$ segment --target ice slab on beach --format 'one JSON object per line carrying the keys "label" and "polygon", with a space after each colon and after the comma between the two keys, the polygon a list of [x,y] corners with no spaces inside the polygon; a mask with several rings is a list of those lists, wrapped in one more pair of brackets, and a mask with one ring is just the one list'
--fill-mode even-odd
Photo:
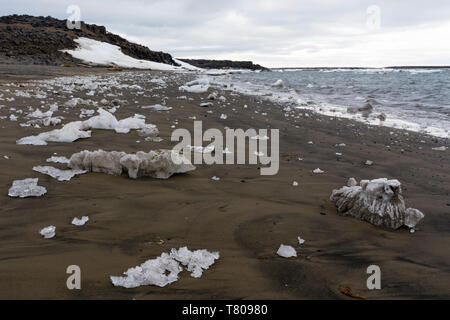
{"label": "ice slab on beach", "polygon": [[87,170],[63,170],[50,166],[37,166],[33,167],[34,171],[51,176],[51,177],[56,179],[59,181],[68,181],[72,179],[75,175],[78,175],[87,173]]}
{"label": "ice slab on beach", "polygon": [[54,237],[55,236],[55,232],[56,228],[55,226],[49,226],[40,230],[40,234],[46,239],[49,239]]}
{"label": "ice slab on beach", "polygon": [[45,187],[39,186],[37,185],[38,181],[38,178],[30,178],[22,180],[15,180],[9,190],[8,195],[11,197],[18,197],[22,198],[29,197],[39,197],[45,194],[47,191]]}
{"label": "ice slab on beach", "polygon": [[174,174],[179,173],[184,173],[196,169],[189,161],[181,155],[170,150],[161,150],[157,151],[151,151],[147,153],[140,151],[135,154],[127,154],[124,152],[113,151],[109,152],[101,150],[93,151],[89,151],[85,150],[72,155],[68,166],[73,169],[119,175],[123,172],[127,172],[129,177],[133,179],[147,176],[160,179],[167,179]]}
{"label": "ice slab on beach", "polygon": [[293,246],[285,245],[281,244],[277,252],[278,255],[285,258],[296,257],[297,257],[297,254],[295,248],[291,247]]}
{"label": "ice slab on beach", "polygon": [[74,225],[79,226],[83,226],[89,219],[89,217],[88,216],[84,216],[80,219],[77,217],[73,218],[72,222],[70,222]]}
{"label": "ice slab on beach", "polygon": [[150,109],[158,111],[168,111],[172,109],[172,107],[162,105],[158,104],[154,104],[156,105],[143,106],[140,108],[145,109]]}
{"label": "ice slab on beach", "polygon": [[119,286],[127,288],[134,288],[145,285],[154,285],[163,287],[178,280],[179,273],[183,271],[182,265],[187,266],[187,270],[191,272],[191,276],[197,278],[201,277],[204,269],[208,269],[219,257],[219,253],[215,252],[211,253],[204,249],[200,250],[190,251],[186,246],[177,250],[173,248],[170,253],[163,253],[157,258],[148,260],[139,266],[127,270],[122,277],[112,276],[110,278],[114,286]]}

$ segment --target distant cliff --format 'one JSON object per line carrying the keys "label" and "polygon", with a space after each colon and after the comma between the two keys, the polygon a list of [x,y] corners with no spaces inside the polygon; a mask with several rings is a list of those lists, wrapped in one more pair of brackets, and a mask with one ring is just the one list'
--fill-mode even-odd
{"label": "distant cliff", "polygon": [[119,46],[123,53],[135,58],[174,65],[178,65],[168,53],[153,51],[144,46],[132,43],[117,35],[107,31],[105,27],[81,22],[81,29],[67,29],[66,20],[61,20],[50,17],[38,17],[27,15],[12,15],[0,17],[0,63],[15,63],[38,64],[57,65],[65,63],[78,63],[80,62],[68,54],[61,52],[62,49],[73,49],[78,46],[73,40],[79,37],[85,37]]}
{"label": "distant cliff", "polygon": [[254,64],[250,61],[241,61],[219,60],[195,59],[177,59],[185,62],[200,68],[211,69],[239,69],[262,70],[270,70],[258,64]]}

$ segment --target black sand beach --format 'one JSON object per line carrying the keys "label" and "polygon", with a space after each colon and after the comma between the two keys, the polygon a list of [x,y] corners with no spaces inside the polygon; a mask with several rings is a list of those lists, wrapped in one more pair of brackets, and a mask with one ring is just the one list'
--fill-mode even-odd
{"label": "black sand beach", "polygon": [[[411,132],[359,123],[310,113],[310,117],[287,118],[279,105],[255,97],[238,95],[229,91],[220,91],[230,105],[215,100],[210,108],[201,108],[199,104],[207,101],[208,93],[200,94],[180,92],[177,87],[195,78],[195,74],[179,74],[167,72],[128,71],[145,79],[164,78],[168,86],[160,88],[146,81],[135,82],[145,91],[142,96],[125,89],[117,89],[122,95],[117,98],[125,101],[114,115],[121,119],[138,113],[147,116],[147,123],[157,124],[162,142],[146,141],[134,131],[124,135],[104,130],[93,130],[92,137],[71,143],[50,143],[46,146],[17,145],[15,140],[54,129],[50,127],[35,128],[19,126],[23,116],[17,122],[0,119],[0,299],[353,299],[340,291],[348,285],[352,292],[368,299],[450,299],[450,170],[449,151],[436,151],[431,148],[448,145],[448,141]],[[78,176],[67,182],[61,182],[31,170],[34,165],[46,165],[45,160],[56,153],[67,157],[79,151],[100,149],[133,152],[173,147],[176,143],[169,140],[176,119],[178,128],[193,129],[193,116],[203,121],[203,128],[280,128],[280,170],[276,176],[261,176],[257,165],[201,165],[194,171],[164,180],[145,178],[134,180],[127,177],[93,173]],[[343,186],[351,176],[357,179],[394,178],[402,183],[404,197],[408,205],[424,212],[425,217],[413,234],[405,228],[394,231],[338,214],[335,206],[329,199],[332,190]],[[165,287],[145,286],[133,289],[114,287],[109,278],[173,248],[184,247],[220,251],[220,259],[197,280],[185,274],[180,280]],[[77,68],[0,65],[0,89],[25,89],[20,85],[33,80],[64,76],[96,74],[121,77],[122,73],[99,68]],[[7,196],[12,181],[36,176],[48,192],[40,198],[13,199]],[[14,101],[0,101],[0,116],[10,116],[12,108],[27,110],[28,106],[35,108],[42,104],[38,99],[15,97]],[[366,269],[371,264],[379,265],[382,273],[382,290],[368,290]],[[82,273],[82,290],[68,290],[66,268],[73,264],[80,266]],[[297,250],[298,258],[285,259],[276,255],[279,244],[293,245]],[[54,114],[64,116],[63,123],[79,120],[80,106],[67,110],[62,108]],[[57,227],[55,239],[43,239],[38,231],[49,224]],[[163,99],[173,109],[169,111],[142,110],[143,105],[160,104]],[[68,94],[48,92],[51,102],[62,106],[69,98]],[[103,95],[85,96],[86,92],[74,91],[72,96],[99,101],[104,98],[110,102],[114,99]],[[82,228],[70,224],[73,217],[89,216],[89,222]],[[315,168],[324,170],[324,174],[312,174]],[[182,100],[175,98],[183,95],[194,100]],[[298,246],[297,236],[307,241]],[[227,120],[218,119],[222,113],[227,114]],[[374,161],[372,166],[365,165],[366,160]],[[219,181],[210,180],[212,176],[221,177]],[[4,91],[4,99],[13,95]],[[344,142],[346,147],[335,147]]]}

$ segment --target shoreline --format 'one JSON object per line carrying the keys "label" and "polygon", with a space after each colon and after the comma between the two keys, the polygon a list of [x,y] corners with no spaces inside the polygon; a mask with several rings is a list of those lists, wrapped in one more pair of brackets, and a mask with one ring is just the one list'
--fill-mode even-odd
{"label": "shoreline", "polygon": [[[137,113],[146,115],[148,123],[157,124],[162,142],[145,141],[134,131],[127,134],[117,134],[108,130],[93,130],[92,137],[69,143],[50,143],[46,146],[15,145],[17,139],[54,129],[50,127],[24,128],[6,119],[1,120],[0,156],[9,155],[9,160],[0,158],[0,257],[1,298],[8,299],[335,299],[351,299],[340,292],[342,286],[349,285],[353,292],[371,299],[399,299],[448,298],[450,254],[445,248],[450,246],[450,222],[448,196],[450,185],[449,154],[431,149],[440,146],[438,139],[418,133],[384,127],[373,127],[347,119],[339,119],[313,113],[309,117],[287,118],[277,104],[254,97],[222,90],[218,93],[226,98],[226,104],[215,100],[210,108],[200,107],[210,92],[199,94],[180,92],[177,87],[196,78],[197,74],[147,71],[101,72],[90,69],[85,72],[115,78],[121,84],[137,84],[143,88],[144,94],[124,88],[86,96],[87,90],[73,90],[72,96],[98,101],[103,98],[112,101],[107,92],[121,93],[118,99],[127,100],[113,115],[121,119]],[[175,127],[192,130],[194,116],[203,122],[205,128],[280,128],[280,172],[274,176],[260,176],[256,165],[199,165],[195,171],[163,180],[145,178],[136,180],[96,173],[81,175],[68,182],[59,182],[52,178],[32,171],[32,166],[45,164],[45,160],[56,152],[60,156],[69,156],[78,151],[99,149],[132,152],[173,147],[170,136]],[[359,180],[385,177],[400,179],[407,204],[425,212],[425,217],[413,235],[406,229],[391,231],[351,218],[339,216],[329,198],[332,190],[346,184],[350,176]],[[220,252],[220,259],[197,280],[185,273],[178,281],[163,288],[148,286],[131,289],[113,287],[109,278],[173,248],[183,247]],[[13,199],[6,196],[12,180],[36,176],[49,193],[37,199]],[[79,264],[82,271],[82,291],[67,291],[65,268],[71,264]],[[373,263],[381,266],[383,290],[366,289],[366,268]],[[42,103],[36,99],[17,98],[14,102],[0,101],[8,107],[0,109],[0,115],[9,114],[9,108],[39,107]],[[284,259],[275,254],[281,243],[297,248],[298,259]],[[80,107],[60,110],[64,123],[79,120]],[[51,223],[56,226],[56,237],[45,241],[37,231]],[[167,111],[142,110],[143,105],[159,104],[163,101],[174,109]],[[88,214],[90,222],[79,228],[70,225],[71,218]],[[64,105],[70,94],[60,92],[45,101]],[[165,80],[166,88],[147,82],[152,78]],[[0,71],[0,90],[11,78],[5,79]],[[68,68],[67,72],[84,74],[84,69]],[[315,175],[310,171],[320,167],[325,174]],[[307,241],[302,245],[296,244],[298,235]],[[35,75],[21,75],[21,79],[40,77]],[[56,69],[47,66],[48,77]],[[373,166],[365,166],[365,160],[373,160]],[[222,113],[228,115],[227,119],[219,119]],[[219,181],[210,180],[214,176],[221,177]],[[291,186],[294,179],[300,186]],[[188,99],[176,99],[184,94]],[[344,142],[346,147],[335,147]]]}

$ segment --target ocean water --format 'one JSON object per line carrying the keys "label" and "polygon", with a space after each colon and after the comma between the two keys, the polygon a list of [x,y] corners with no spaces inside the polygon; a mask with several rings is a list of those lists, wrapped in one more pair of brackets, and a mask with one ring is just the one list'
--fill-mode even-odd
{"label": "ocean water", "polygon": [[[252,72],[215,77],[214,81],[224,83],[233,83],[235,90],[245,93],[263,95],[275,100],[293,105],[305,106],[317,112],[332,116],[350,118],[372,124],[399,128],[426,133],[437,136],[448,138],[450,129],[450,69],[359,69],[355,70],[337,69],[325,69],[317,70],[299,69],[291,70],[285,69],[272,72]],[[373,111],[368,118],[346,112],[348,107],[360,107],[369,102],[373,107]],[[380,121],[376,116],[383,112],[387,117],[386,121]],[[284,85],[280,87],[272,85],[280,78]]]}

